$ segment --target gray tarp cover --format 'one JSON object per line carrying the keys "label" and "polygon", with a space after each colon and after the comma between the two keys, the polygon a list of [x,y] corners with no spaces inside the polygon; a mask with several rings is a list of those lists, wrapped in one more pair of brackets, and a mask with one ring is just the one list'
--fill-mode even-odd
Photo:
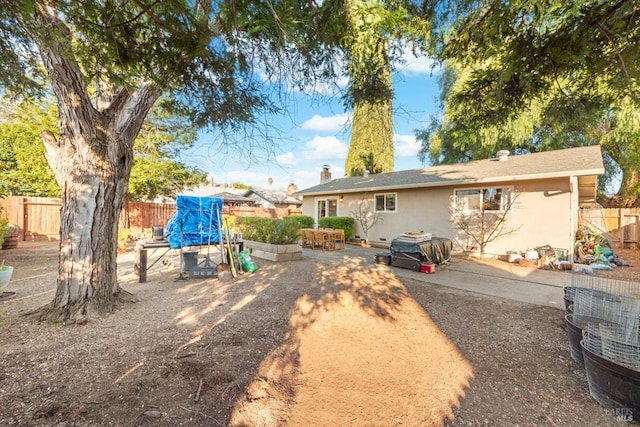
{"label": "gray tarp cover", "polygon": [[402,241],[397,239],[392,240],[390,248],[392,254],[399,252],[411,255],[415,253],[415,257],[420,259],[420,261],[432,264],[441,264],[450,260],[452,248],[452,243],[451,239],[434,237],[431,240],[418,243]]}

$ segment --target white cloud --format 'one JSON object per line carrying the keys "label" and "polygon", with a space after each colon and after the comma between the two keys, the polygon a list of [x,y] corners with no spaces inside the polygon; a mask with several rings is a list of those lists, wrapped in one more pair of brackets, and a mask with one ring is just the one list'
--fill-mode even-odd
{"label": "white cloud", "polygon": [[219,184],[225,184],[230,185],[237,182],[242,184],[255,186],[264,188],[268,187],[268,178],[271,176],[266,173],[260,172],[253,172],[246,170],[231,170],[220,173],[214,173],[214,180]]}
{"label": "white cloud", "polygon": [[315,114],[301,125],[301,128],[305,130],[310,130],[324,132],[337,132],[342,130],[351,119],[351,113],[345,113],[341,114],[337,114],[329,117],[325,117]]}
{"label": "white cloud", "polygon": [[409,157],[416,156],[421,147],[421,143],[412,135],[408,135],[394,134],[394,149],[396,157]]}
{"label": "white cloud", "polygon": [[291,181],[297,185],[299,190],[305,189],[316,185],[320,184],[320,177],[321,167],[317,168],[313,168],[301,170],[296,170],[291,176]]}
{"label": "white cloud", "polygon": [[287,153],[280,155],[276,157],[276,162],[281,165],[293,165],[297,164],[298,160],[293,152],[287,152]]}
{"label": "white cloud", "polygon": [[[322,165],[319,165],[311,169],[301,170],[296,171],[293,176],[294,181],[300,190],[320,184],[320,178],[322,169]],[[344,167],[329,163],[328,166],[329,166],[332,179],[343,178],[345,175]]]}
{"label": "white cloud", "polygon": [[308,149],[302,153],[303,158],[308,161],[322,162],[323,161],[345,159],[348,151],[347,145],[334,136],[315,136],[312,140],[306,143]]}
{"label": "white cloud", "polygon": [[424,55],[416,56],[408,45],[403,48],[402,62],[399,66],[400,72],[407,75],[430,74],[438,73],[440,70],[440,66],[433,67],[435,62],[433,59]]}

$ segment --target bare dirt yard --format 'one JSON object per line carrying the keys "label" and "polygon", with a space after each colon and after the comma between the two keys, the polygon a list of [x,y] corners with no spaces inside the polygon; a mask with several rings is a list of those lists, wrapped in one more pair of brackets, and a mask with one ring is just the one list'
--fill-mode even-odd
{"label": "bare dirt yard", "polygon": [[53,299],[58,257],[56,244],[23,243],[18,249],[0,252],[0,258],[16,268],[8,290],[16,293],[0,301],[0,426],[282,426],[608,426],[620,425],[613,414],[590,398],[585,373],[569,356],[563,311],[436,286],[426,282],[395,277],[394,268],[359,259],[332,265],[310,259],[280,264],[257,261],[260,270],[225,283],[214,279],[177,281],[178,269],[160,263],[150,271],[147,283],[138,283],[132,267],[133,253],[119,256],[120,286],[135,295],[139,302],[125,305],[113,313],[80,326],[36,322],[22,316]]}

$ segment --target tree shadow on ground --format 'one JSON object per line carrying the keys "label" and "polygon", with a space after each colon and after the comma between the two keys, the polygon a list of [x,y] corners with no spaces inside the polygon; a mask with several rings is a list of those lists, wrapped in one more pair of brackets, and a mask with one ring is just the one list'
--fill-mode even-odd
{"label": "tree shadow on ground", "polygon": [[372,265],[357,259],[338,265],[316,265],[305,293],[298,298],[289,314],[289,327],[284,341],[261,362],[256,375],[247,388],[247,392],[234,408],[230,425],[391,425],[399,422],[423,425],[441,425],[445,419],[451,417],[473,375],[472,367],[411,297],[389,268],[381,265]]}
{"label": "tree shadow on ground", "polygon": [[[73,423],[80,425],[101,425],[117,423],[124,425],[322,425],[333,424],[388,425],[403,419],[409,424],[441,424],[460,400],[473,369],[409,296],[404,287],[386,266],[371,265],[361,260],[335,265],[306,261],[281,264],[259,262],[260,270],[225,283],[212,279],[175,281],[176,271],[149,274],[149,283],[139,284],[126,268],[120,270],[123,287],[134,293],[140,301],[100,320],[78,327],[27,323],[11,318],[5,327],[12,332],[0,339],[5,357],[4,386],[7,412],[0,418],[11,424]],[[14,300],[14,304],[25,304],[32,300]]]}

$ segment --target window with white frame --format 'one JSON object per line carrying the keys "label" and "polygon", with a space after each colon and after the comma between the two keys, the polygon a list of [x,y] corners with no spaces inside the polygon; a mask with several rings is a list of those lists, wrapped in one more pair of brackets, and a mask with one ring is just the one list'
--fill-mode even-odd
{"label": "window with white frame", "polygon": [[397,193],[387,193],[385,194],[377,194],[374,196],[375,200],[375,212],[396,212],[397,206]]}
{"label": "window with white frame", "polygon": [[316,199],[316,223],[318,223],[321,218],[329,216],[338,216],[338,198],[327,198],[325,199]]}
{"label": "window with white frame", "polygon": [[454,191],[455,197],[455,207],[456,211],[473,211],[490,212],[492,211],[499,212],[509,208],[510,204],[511,188],[507,187],[489,187],[485,188],[461,189]]}

